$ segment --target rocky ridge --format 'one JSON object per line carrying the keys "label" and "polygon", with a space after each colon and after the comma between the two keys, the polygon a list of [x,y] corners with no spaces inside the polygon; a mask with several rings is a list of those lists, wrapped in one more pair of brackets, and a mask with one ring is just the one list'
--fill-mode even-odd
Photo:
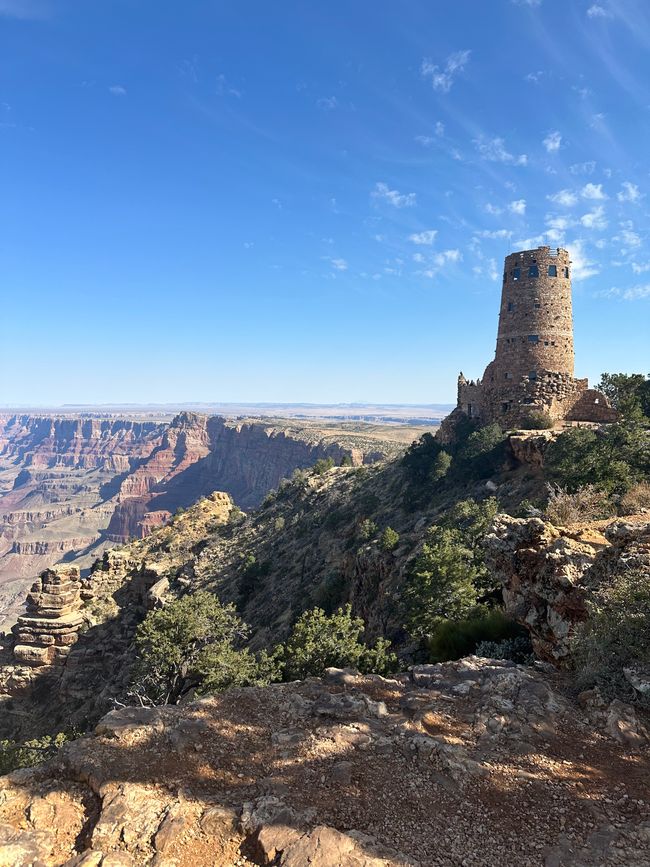
{"label": "rocky ridge", "polygon": [[604,522],[573,528],[558,528],[538,518],[520,519],[500,514],[491,533],[485,540],[489,566],[502,583],[504,603],[508,612],[528,629],[537,657],[559,665],[569,658],[571,650],[570,642],[575,626],[587,618],[587,600],[595,590],[612,582],[614,577],[633,567],[650,571],[650,521],[629,522],[624,520]]}
{"label": "rocky ridge", "polygon": [[648,744],[640,722],[634,718],[638,739],[632,744],[613,728],[595,726],[592,716],[565,696],[561,679],[540,669],[472,657],[456,663],[416,667],[394,680],[329,669],[326,678],[262,688],[239,689],[179,707],[117,709],[100,721],[94,734],[68,744],[47,764],[0,779],[0,863],[106,867],[121,865],[267,865],[335,867],[491,867],[591,867],[609,865],[640,867],[650,861],[650,806],[647,786]]}

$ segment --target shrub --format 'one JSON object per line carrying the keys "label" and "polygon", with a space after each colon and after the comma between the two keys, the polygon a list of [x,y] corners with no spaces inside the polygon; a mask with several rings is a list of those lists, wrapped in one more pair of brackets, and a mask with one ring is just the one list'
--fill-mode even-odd
{"label": "shrub", "polygon": [[452,456],[447,451],[441,450],[436,456],[433,461],[430,472],[430,477],[432,481],[438,481],[447,475],[452,465],[453,461]]}
{"label": "shrub", "polygon": [[600,382],[597,387],[607,396],[613,407],[619,411],[623,417],[650,417],[650,376],[646,377],[642,374],[613,374],[603,373]]}
{"label": "shrub", "polygon": [[400,537],[398,533],[390,527],[386,527],[381,536],[379,544],[381,549],[386,552],[391,552],[398,546]]}
{"label": "shrub", "polygon": [[551,429],[555,426],[553,420],[549,413],[542,411],[531,411],[524,419],[519,426],[525,430],[546,430]]}
{"label": "shrub", "polygon": [[139,659],[134,669],[131,690],[141,703],[156,705],[176,703],[192,686],[199,692],[222,690],[229,686],[268,682],[270,665],[268,656],[257,660],[247,649],[237,649],[248,635],[248,628],[238,616],[233,605],[222,606],[217,597],[204,590],[175,600],[162,609],[151,612],[137,629],[135,641]]}
{"label": "shrub", "polygon": [[280,516],[275,519],[274,528],[275,532],[282,532],[285,528],[286,522],[284,516]]}
{"label": "shrub", "polygon": [[60,747],[65,743],[81,735],[77,732],[61,732],[54,735],[47,735],[41,738],[31,740],[24,742],[19,742],[11,740],[0,740],[0,775],[8,774],[18,769],[31,767],[46,761],[54,756]]}
{"label": "shrub", "polygon": [[460,445],[455,466],[456,475],[464,479],[477,479],[488,478],[501,470],[505,460],[507,438],[499,425],[495,423],[479,429],[470,434],[464,444]]}
{"label": "shrub", "polygon": [[366,519],[362,520],[358,528],[357,535],[360,541],[365,542],[369,541],[377,532],[378,528],[376,523],[367,517]]}
{"label": "shrub", "polygon": [[620,502],[620,510],[623,515],[629,515],[638,513],[643,509],[650,509],[650,482],[641,482],[631,487],[628,492],[623,495]]}
{"label": "shrub", "polygon": [[317,608],[304,612],[296,623],[289,639],[283,650],[286,679],[300,679],[310,676],[320,676],[327,667],[352,667],[364,672],[387,674],[395,669],[397,656],[389,650],[391,644],[384,639],[379,639],[373,648],[369,647],[360,640],[365,630],[363,619],[352,617],[349,603],[328,617],[322,609]]}
{"label": "shrub", "polygon": [[589,484],[609,493],[623,495],[636,483],[650,478],[650,433],[637,423],[628,422],[609,426],[603,430],[595,430],[584,428],[573,428],[563,433],[550,443],[545,451],[544,462],[549,480],[574,491]]}
{"label": "shrub", "polygon": [[332,469],[334,465],[334,460],[330,457],[326,458],[322,458],[317,460],[313,466],[312,471],[317,475],[322,475]]}
{"label": "shrub", "polygon": [[430,633],[441,619],[461,619],[476,605],[477,595],[475,581],[477,570],[472,550],[465,541],[461,532],[453,528],[434,526],[429,530],[420,554],[412,563],[403,595],[407,628],[413,636],[422,636]]}
{"label": "shrub", "polygon": [[[649,669],[650,665],[650,579],[646,570],[629,569],[617,576],[613,584],[597,591],[589,604],[590,618],[576,630],[572,644],[573,658],[579,684],[583,686],[597,686],[607,698],[620,697],[628,700],[634,697],[634,691],[625,677],[624,669],[629,668]],[[639,698],[646,706],[650,706],[650,696],[646,695]]]}
{"label": "shrub", "polygon": [[557,485],[547,485],[549,493],[548,501],[544,514],[547,520],[557,526],[568,526],[583,521],[588,521],[606,517],[612,513],[612,506],[606,493],[591,485],[587,485],[572,493]]}
{"label": "shrub", "polygon": [[238,506],[234,505],[230,510],[228,517],[227,523],[232,526],[237,526],[241,524],[245,521],[245,514]]}
{"label": "shrub", "polygon": [[437,662],[453,660],[478,652],[478,647],[481,643],[490,642],[495,643],[510,639],[527,638],[524,629],[508,618],[501,609],[491,609],[484,605],[475,607],[466,618],[455,621],[444,621],[438,624],[427,642],[430,662]]}
{"label": "shrub", "polygon": [[498,641],[484,640],[479,643],[474,651],[477,656],[494,659],[504,659],[512,661],[519,664],[532,664],[534,657],[530,640],[528,636],[518,636],[520,637],[502,639]]}
{"label": "shrub", "polygon": [[351,456],[349,455],[345,455],[342,459],[340,465],[342,467],[352,467],[353,465],[353,461]]}

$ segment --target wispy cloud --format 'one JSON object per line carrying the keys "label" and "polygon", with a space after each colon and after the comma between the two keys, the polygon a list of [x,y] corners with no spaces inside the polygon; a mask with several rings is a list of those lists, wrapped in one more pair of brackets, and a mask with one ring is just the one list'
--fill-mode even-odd
{"label": "wispy cloud", "polygon": [[111,94],[115,96],[125,96],[127,93],[126,89],[121,85],[111,85],[108,89]]}
{"label": "wispy cloud", "polygon": [[548,153],[555,153],[560,150],[562,141],[562,135],[558,130],[547,133],[549,134],[543,139],[543,145]]}
{"label": "wispy cloud", "polygon": [[570,254],[572,264],[571,275],[574,282],[585,280],[600,273],[597,263],[590,259],[585,248],[585,243],[583,239],[577,239],[567,245],[567,248]]}
{"label": "wispy cloud", "polygon": [[503,208],[500,207],[491,203],[487,203],[485,206],[485,211],[490,214],[496,216],[500,216],[503,212]]}
{"label": "wispy cloud", "polygon": [[235,87],[229,82],[224,74],[220,74],[217,78],[216,87],[216,93],[219,95],[224,95],[233,96],[241,99],[242,93],[239,89]]}
{"label": "wispy cloud", "polygon": [[0,17],[14,18],[25,20],[33,20],[42,19],[48,17],[49,11],[47,4],[38,0],[0,0]]}
{"label": "wispy cloud", "polygon": [[396,190],[391,190],[386,183],[378,182],[371,194],[374,199],[386,202],[396,208],[410,207],[416,204],[417,198],[415,193],[403,194]]}
{"label": "wispy cloud", "polygon": [[592,200],[606,200],[608,197],[602,189],[602,184],[587,183],[580,191],[581,198]]}
{"label": "wispy cloud", "polygon": [[475,233],[476,236],[485,239],[496,239],[507,240],[512,236],[512,232],[506,229],[500,229],[496,230],[481,230]]}
{"label": "wispy cloud", "polygon": [[527,165],[528,159],[526,154],[514,155],[507,150],[504,139],[500,137],[490,138],[480,136],[474,143],[481,157],[487,161],[524,166]]}
{"label": "wispy cloud", "polygon": [[324,97],[317,100],[317,106],[321,109],[325,111],[332,111],[336,109],[339,104],[337,99],[334,95],[330,97]]}
{"label": "wispy cloud", "polygon": [[555,203],[565,207],[572,207],[577,203],[578,199],[576,193],[569,189],[563,189],[554,194],[547,196],[547,199]]}
{"label": "wispy cloud", "polygon": [[522,199],[510,202],[508,206],[508,210],[512,213],[518,215],[524,215],[526,211],[526,203],[525,199]]}
{"label": "wispy cloud", "polygon": [[642,196],[637,185],[625,180],[622,184],[622,188],[617,194],[617,199],[621,202],[638,202]]}
{"label": "wispy cloud", "polygon": [[569,166],[569,170],[571,174],[578,175],[582,174],[587,175],[593,174],[596,168],[596,161],[585,161],[585,162],[573,164]]}
{"label": "wispy cloud", "polygon": [[438,233],[434,228],[411,234],[409,238],[410,241],[417,245],[431,245],[433,244]]}
{"label": "wispy cloud", "polygon": [[328,260],[333,268],[338,271],[344,271],[348,270],[348,263],[345,259],[341,258],[329,258]]}
{"label": "wispy cloud", "polygon": [[514,5],[523,6],[533,8],[541,6],[543,0],[510,0]]}
{"label": "wispy cloud", "polygon": [[623,300],[629,301],[633,301],[650,298],[650,283],[638,285],[624,289],[617,288],[615,287],[603,293],[598,293],[602,296],[609,297],[617,297]]}
{"label": "wispy cloud", "polygon": [[608,224],[605,216],[604,207],[601,205],[595,207],[592,211],[585,213],[580,219],[581,224],[586,228],[593,229],[602,229],[606,228]]}
{"label": "wispy cloud", "polygon": [[613,17],[611,13],[605,8],[599,4],[594,4],[587,9],[587,17],[592,18],[592,19],[597,18],[604,19]]}
{"label": "wispy cloud", "polygon": [[421,73],[423,77],[430,79],[433,88],[445,92],[449,92],[456,78],[465,68],[469,60],[471,54],[471,50],[463,50],[452,54],[449,56],[442,67],[433,63],[428,59],[423,60],[421,66]]}

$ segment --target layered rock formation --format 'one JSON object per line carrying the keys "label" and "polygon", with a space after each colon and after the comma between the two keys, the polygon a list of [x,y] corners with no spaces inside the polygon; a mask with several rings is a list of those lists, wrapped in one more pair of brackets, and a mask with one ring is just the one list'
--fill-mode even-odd
{"label": "layered rock formation", "polygon": [[76,642],[83,619],[80,609],[82,601],[79,570],[75,567],[57,567],[43,572],[27,596],[26,614],[20,616],[14,630],[16,641],[13,651],[16,662],[32,666],[61,665],[69,653],[71,645]]}
{"label": "layered rock formation", "polygon": [[73,559],[85,568],[108,547],[135,537],[141,538],[168,521],[172,513],[216,489],[229,491],[243,508],[257,505],[268,491],[297,468],[311,466],[318,458],[329,457],[340,463],[344,456],[361,465],[398,450],[402,444],[391,442],[388,434],[377,436],[373,428],[347,431],[305,423],[302,427],[284,422],[237,421],[182,412],[170,422],[138,422],[127,419],[46,418],[25,416],[0,417],[0,626],[8,625],[34,575],[57,561]]}
{"label": "layered rock formation", "polygon": [[[471,658],[455,663],[419,667],[393,680],[332,669],[323,680],[235,690],[180,707],[119,709],[107,714],[91,736],[67,744],[50,763],[0,779],[0,857],[2,863],[76,867],[135,865],[323,867],[532,867],[575,864],[590,867],[619,864],[641,867],[650,861],[650,808],[647,797],[648,749],[642,734],[633,750],[612,733],[596,734],[591,716],[564,696],[561,685],[540,671],[506,662]],[[633,711],[628,723],[643,730]]]}
{"label": "layered rock formation", "polygon": [[587,602],[593,590],[612,582],[616,576],[631,568],[645,570],[650,580],[650,523],[613,522],[607,526],[571,530],[555,527],[537,518],[518,519],[502,514],[496,521],[493,532],[485,540],[489,566],[502,583],[504,601],[508,612],[529,630],[535,652],[542,659],[558,664],[566,660],[571,653],[571,638],[574,628],[587,618]]}

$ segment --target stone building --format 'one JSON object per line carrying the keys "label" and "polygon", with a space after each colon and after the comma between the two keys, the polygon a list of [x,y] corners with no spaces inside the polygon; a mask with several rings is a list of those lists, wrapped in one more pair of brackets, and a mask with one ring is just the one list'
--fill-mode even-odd
{"label": "stone building", "polygon": [[505,260],[495,359],[487,366],[482,380],[470,381],[461,373],[458,382],[458,404],[445,426],[449,432],[461,414],[484,424],[497,422],[505,428],[524,427],[530,418],[543,413],[555,423],[567,421],[609,422],[615,420],[616,414],[603,394],[590,388],[587,379],[574,378],[574,356],[570,257],[565,249],[540,248],[510,254]]}

